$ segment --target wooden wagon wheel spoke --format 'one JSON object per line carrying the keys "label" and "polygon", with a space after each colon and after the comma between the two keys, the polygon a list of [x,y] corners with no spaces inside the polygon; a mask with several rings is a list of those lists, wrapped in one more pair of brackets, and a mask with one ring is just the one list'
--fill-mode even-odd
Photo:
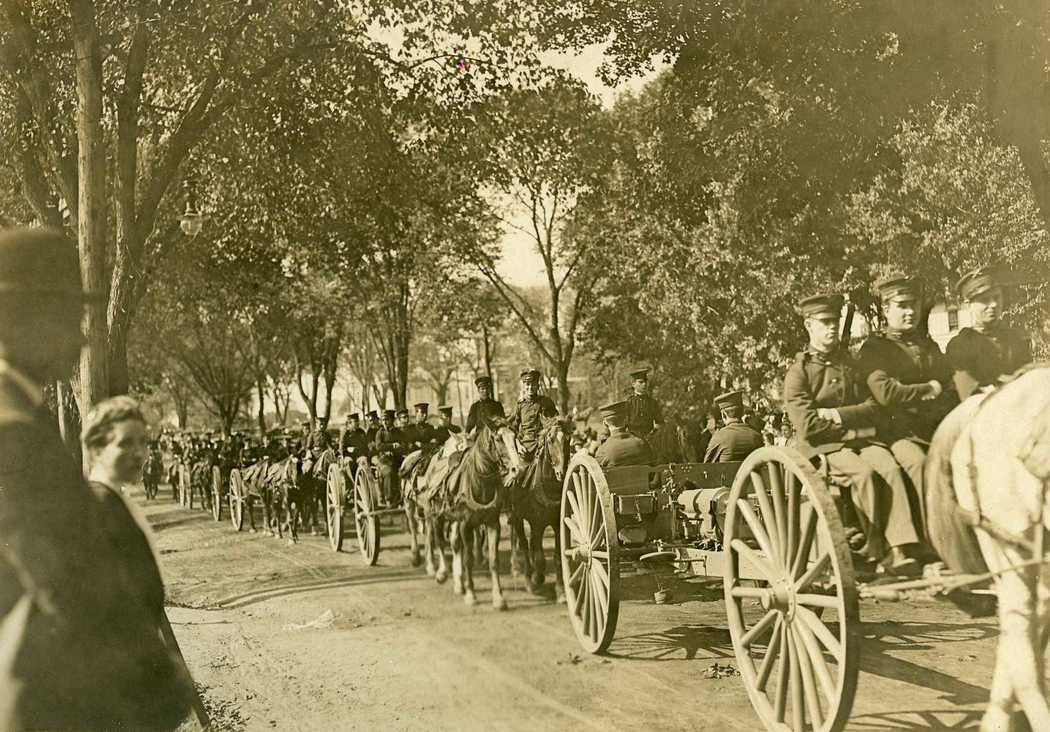
{"label": "wooden wagon wheel spoke", "polygon": [[795,582],[795,589],[800,592],[812,584],[816,578],[828,571],[831,563],[830,554],[824,553],[808,568],[804,575]]}
{"label": "wooden wagon wheel spoke", "polygon": [[756,687],[764,692],[769,678],[774,667],[774,661],[781,655],[779,652],[782,640],[783,614],[777,614],[770,639],[763,658],[756,674]]}
{"label": "wooden wagon wheel spoke", "polygon": [[600,579],[593,573],[588,575],[591,583],[592,606],[594,615],[594,626],[596,630],[600,627],[600,619],[606,616],[608,611],[608,600],[604,593],[603,587]]}
{"label": "wooden wagon wheel spoke", "polygon": [[780,555],[784,564],[790,559],[790,540],[788,528],[788,519],[781,471],[778,465],[770,463],[767,470],[774,513],[779,535],[781,540]]}
{"label": "wooden wagon wheel spoke", "polygon": [[740,539],[734,539],[731,544],[731,547],[740,554],[771,583],[777,581],[778,575],[774,568],[769,565],[764,557],[757,552]]}
{"label": "wooden wagon wheel spoke", "polygon": [[808,593],[800,593],[795,596],[797,604],[813,607],[819,607],[831,609],[837,609],[839,606],[839,598],[835,595],[827,595]]}
{"label": "wooden wagon wheel spoke", "polygon": [[777,620],[783,615],[777,610],[771,609],[741,637],[739,643],[745,647],[750,647],[755,639],[771,626]]}
{"label": "wooden wagon wheel spoke", "polygon": [[801,541],[795,553],[790,575],[792,579],[797,578],[807,565],[809,556],[816,533],[818,520],[819,518],[815,510],[811,506],[806,518],[806,522]]}
{"label": "wooden wagon wheel spoke", "polygon": [[568,583],[574,587],[580,582],[580,579],[584,574],[586,570],[586,563],[581,562],[572,573],[569,578]]}
{"label": "wooden wagon wheel spoke", "polygon": [[[800,533],[800,484],[793,472],[787,472],[785,479],[785,489],[787,496],[787,536],[786,559],[793,559],[792,552],[796,551]],[[780,466],[771,466],[771,469],[779,470]]]}
{"label": "wooden wagon wheel spoke", "polygon": [[584,511],[586,507],[586,490],[583,485],[583,480],[578,473],[573,473],[571,477],[573,485],[573,490],[569,493],[574,496],[576,500],[574,515],[581,520],[584,515]]}
{"label": "wooden wagon wheel spoke", "polygon": [[770,559],[776,563],[783,563],[783,540],[765,482],[759,472],[751,472],[749,476],[753,487],[753,493],[756,497],[758,502],[762,519],[762,524],[766,534],[769,538],[771,553]]}
{"label": "wooden wagon wheel spoke", "polygon": [[770,561],[777,562],[777,556],[774,550],[769,537],[760,521],[746,500],[742,498],[737,500],[738,506],[738,510],[744,518],[755,539],[759,544],[762,551]]}
{"label": "wooden wagon wheel spoke", "polygon": [[795,647],[794,640],[789,628],[785,627],[785,638],[788,648],[789,689],[791,698],[792,728],[796,732],[802,732],[805,728],[805,717],[800,665],[797,648]]}
{"label": "wooden wagon wheel spoke", "polygon": [[[568,527],[574,547],[582,546],[588,544],[581,530],[576,521],[574,516],[566,516],[563,520],[564,524]],[[574,556],[575,548],[570,548],[565,551],[571,552],[569,553]]]}
{"label": "wooden wagon wheel spoke", "polygon": [[820,618],[812,611],[803,606],[797,606],[796,611],[796,618],[800,619],[834,658],[839,663],[843,663],[843,651],[842,646]]}
{"label": "wooden wagon wheel spoke", "polygon": [[[607,570],[601,561],[596,562],[592,561],[590,566],[597,578],[601,583],[607,591],[610,584],[610,579]],[[606,554],[606,559],[608,558]]]}
{"label": "wooden wagon wheel spoke", "polygon": [[776,721],[782,724],[785,720],[789,682],[790,662],[790,650],[788,640],[788,630],[786,624],[780,624],[780,648],[778,668],[777,686],[775,692],[774,716]]}
{"label": "wooden wagon wheel spoke", "polygon": [[793,623],[793,630],[796,634],[796,638],[801,641],[801,645],[808,657],[810,665],[815,673],[825,696],[829,701],[833,701],[835,697],[835,684],[823,653],[820,648],[816,639],[805,623]]}
{"label": "wooden wagon wheel spoke", "polygon": [[599,550],[592,550],[590,553],[592,558],[604,560],[608,560],[610,555],[607,551]]}
{"label": "wooden wagon wheel spoke", "polygon": [[730,592],[732,598],[745,599],[763,599],[768,597],[770,590],[767,588],[745,587],[733,587]]}
{"label": "wooden wagon wheel spoke", "polygon": [[801,681],[804,693],[804,699],[809,718],[814,729],[819,729],[823,724],[823,714],[821,709],[819,696],[809,656],[801,642],[795,630],[791,629],[794,650],[798,661]]}

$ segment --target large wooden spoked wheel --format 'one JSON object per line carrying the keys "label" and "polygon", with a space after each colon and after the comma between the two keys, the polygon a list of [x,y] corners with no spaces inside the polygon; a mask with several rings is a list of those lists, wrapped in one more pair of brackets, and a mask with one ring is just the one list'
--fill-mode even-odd
{"label": "large wooden spoked wheel", "polygon": [[328,537],[331,548],[337,552],[341,551],[343,543],[343,509],[346,486],[346,476],[341,465],[336,463],[329,466],[326,483],[326,508]]}
{"label": "large wooden spoked wheel", "polygon": [[620,599],[617,525],[610,492],[601,468],[591,455],[579,454],[574,456],[567,471],[562,493],[559,528],[562,551],[561,566],[569,616],[574,631],[582,648],[591,653],[600,653],[607,648],[615,633]]}
{"label": "large wooden spoked wheel", "polygon": [[241,471],[238,469],[233,469],[230,474],[228,499],[230,511],[230,519],[235,530],[240,531],[243,529],[244,511],[246,492]]}
{"label": "large wooden spoked wheel", "polygon": [[222,479],[221,472],[218,466],[213,466],[211,472],[211,512],[213,519],[217,522],[221,520],[221,513]]}
{"label": "large wooden spoked wheel", "polygon": [[726,556],[724,582],[728,622],[740,672],[754,708],[768,730],[841,731],[848,719],[856,690],[860,658],[859,607],[848,543],[833,499],[820,476],[797,450],[781,447],[763,447],[751,454],[739,468],[728,498],[724,540]]}
{"label": "large wooden spoked wheel", "polygon": [[189,466],[183,463],[179,468],[179,499],[182,506],[187,507],[191,507],[191,483]]}
{"label": "large wooden spoked wheel", "polygon": [[362,555],[369,566],[374,566],[378,558],[380,547],[380,537],[379,518],[373,512],[376,506],[374,498],[375,492],[373,484],[375,480],[369,467],[363,466],[357,471],[354,483],[354,500],[353,504],[358,544]]}

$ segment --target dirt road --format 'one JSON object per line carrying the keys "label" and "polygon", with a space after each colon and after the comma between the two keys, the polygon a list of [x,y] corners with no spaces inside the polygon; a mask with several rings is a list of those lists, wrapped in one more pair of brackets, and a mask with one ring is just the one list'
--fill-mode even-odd
{"label": "dirt road", "polygon": [[[295,547],[259,534],[239,533],[199,511],[182,509],[165,497],[145,506],[156,536],[169,596],[169,615],[188,662],[224,729],[337,730],[753,730],[759,727],[739,677],[715,675],[713,665],[734,666],[719,584],[675,586],[675,604],[653,605],[651,576],[625,577],[624,586],[631,599],[622,605],[616,639],[605,657],[581,654],[562,607],[528,593],[504,573],[510,611],[498,614],[487,604],[488,576],[478,582],[479,605],[472,608],[409,564],[407,537],[386,526],[379,566],[365,567],[350,535],[343,553],[333,553],[323,538],[306,537]],[[943,602],[862,606],[865,642],[860,686],[849,729],[975,729],[988,689],[997,630],[992,619],[974,621]]]}

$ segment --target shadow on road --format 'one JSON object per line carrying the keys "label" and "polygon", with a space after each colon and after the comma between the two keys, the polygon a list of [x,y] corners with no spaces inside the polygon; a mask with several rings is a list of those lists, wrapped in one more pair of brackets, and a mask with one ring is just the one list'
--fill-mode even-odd
{"label": "shadow on road", "polygon": [[949,709],[947,710],[922,710],[902,711],[857,715],[850,719],[848,729],[862,732],[921,730],[978,730],[982,712],[978,710],[967,710]]}

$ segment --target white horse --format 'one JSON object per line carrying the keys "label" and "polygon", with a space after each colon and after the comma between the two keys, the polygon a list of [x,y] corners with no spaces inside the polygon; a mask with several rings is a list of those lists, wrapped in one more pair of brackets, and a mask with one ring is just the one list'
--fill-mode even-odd
{"label": "white horse", "polygon": [[[1025,719],[1032,730],[1050,730],[1050,714],[1044,690],[1044,656],[1050,630],[1050,567],[1038,560],[1045,555],[1044,530],[1050,526],[1050,513],[1046,492],[1050,487],[1050,367],[1033,368],[990,395],[960,405],[959,410],[973,413],[951,450],[951,479],[956,500],[970,522],[982,526],[976,532],[980,552],[989,570],[996,573],[1000,635],[989,703],[980,728],[986,732],[1025,729]],[[931,450],[931,458],[938,447],[938,435]]]}

